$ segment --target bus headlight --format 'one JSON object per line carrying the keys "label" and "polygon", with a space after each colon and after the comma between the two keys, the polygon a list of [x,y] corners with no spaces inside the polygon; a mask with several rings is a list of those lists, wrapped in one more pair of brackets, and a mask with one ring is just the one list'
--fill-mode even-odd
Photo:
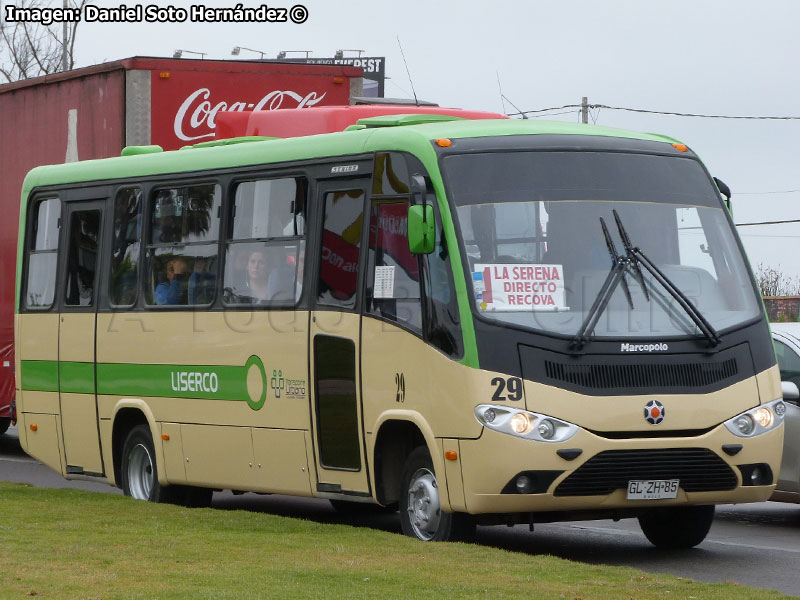
{"label": "bus headlight", "polygon": [[574,436],[579,429],[576,425],[549,416],[500,405],[484,405],[476,406],[474,413],[478,421],[484,426],[495,431],[532,440],[544,442],[562,442]]}
{"label": "bus headlight", "polygon": [[772,411],[769,408],[763,407],[758,409],[754,412],[753,416],[756,422],[763,427],[768,429],[773,425],[774,419]]}
{"label": "bus headlight", "polygon": [[525,435],[531,428],[531,419],[525,412],[518,412],[511,417],[510,424],[511,429],[518,435]]}
{"label": "bus headlight", "polygon": [[724,423],[727,429],[732,433],[740,437],[751,437],[759,435],[778,427],[783,421],[785,413],[785,406],[782,400],[777,400],[742,413],[730,419]]}

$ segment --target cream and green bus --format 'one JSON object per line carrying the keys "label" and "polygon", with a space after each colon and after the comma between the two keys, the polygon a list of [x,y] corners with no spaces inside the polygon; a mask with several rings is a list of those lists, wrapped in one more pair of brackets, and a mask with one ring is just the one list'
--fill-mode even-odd
{"label": "cream and green bus", "polygon": [[403,532],[422,540],[465,539],[480,525],[608,518],[638,518],[645,536],[658,547],[690,547],[703,541],[713,520],[714,504],[766,501],[775,487],[784,433],[780,380],[763,307],[720,189],[692,150],[670,138],[585,125],[502,119],[465,119],[410,109],[404,114],[369,116],[340,132],[280,139],[242,137],[162,153],[158,147],[131,147],[115,158],[36,168],[26,178],[22,194],[16,296],[16,400],[20,441],[26,452],[66,477],[104,480],[137,499],[203,507],[216,489],[326,498],[342,511],[399,510]]}

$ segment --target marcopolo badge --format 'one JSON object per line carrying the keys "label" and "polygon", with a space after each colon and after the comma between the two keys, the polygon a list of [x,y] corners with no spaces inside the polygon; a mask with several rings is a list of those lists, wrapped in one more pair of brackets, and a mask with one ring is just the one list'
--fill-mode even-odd
{"label": "marcopolo badge", "polygon": [[664,420],[665,414],[665,409],[663,404],[656,400],[652,400],[646,404],[644,408],[644,416],[646,421],[652,425],[658,425]]}

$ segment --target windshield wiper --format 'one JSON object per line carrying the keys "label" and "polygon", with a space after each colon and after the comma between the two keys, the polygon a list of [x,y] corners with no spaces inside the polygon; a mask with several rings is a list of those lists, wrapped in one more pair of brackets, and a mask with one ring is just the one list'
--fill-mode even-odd
{"label": "windshield wiper", "polygon": [[[603,218],[599,217],[608,250],[612,258],[612,267],[599,291],[578,332],[571,342],[570,349],[581,350],[589,340],[600,317],[607,306],[617,286],[621,283],[630,308],[635,308],[625,275],[630,270],[641,286],[645,297],[649,301],[651,297],[641,267],[642,265],[652,276],[677,302],[707,339],[712,347],[718,345],[721,341],[717,332],[681,290],[637,247],[633,246],[616,210],[612,210],[625,250],[625,255],[619,255]],[[657,293],[658,303],[667,310],[671,308],[665,300]]]}
{"label": "windshield wiper", "polygon": [[[607,247],[612,258],[612,266],[624,261],[617,252],[615,245],[606,226],[604,219],[600,216],[600,221]],[[622,265],[626,267],[622,272],[621,283],[625,294],[630,307],[633,311],[634,306],[629,286],[625,277],[625,271],[628,270],[627,265]]]}
{"label": "windshield wiper", "polygon": [[607,247],[612,259],[612,266],[580,328],[570,345],[572,350],[580,350],[586,343],[602,313],[607,306],[618,284],[622,283],[623,289],[631,309],[635,308],[633,302],[625,275],[630,268],[630,258],[618,254],[607,228],[604,219],[600,217],[600,222],[605,238]]}
{"label": "windshield wiper", "polygon": [[721,340],[716,330],[699,311],[690,300],[638,247],[633,246],[615,208],[613,212],[618,229],[629,260],[638,274],[639,280],[647,297],[648,293],[639,265],[643,266],[652,276],[678,303],[694,322],[698,328],[708,340],[711,347],[719,344]]}

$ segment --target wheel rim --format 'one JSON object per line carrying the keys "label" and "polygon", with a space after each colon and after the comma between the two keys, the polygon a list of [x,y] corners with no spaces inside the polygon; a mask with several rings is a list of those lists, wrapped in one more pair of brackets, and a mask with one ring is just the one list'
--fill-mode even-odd
{"label": "wheel rim", "polygon": [[417,537],[425,541],[433,539],[438,529],[441,517],[438,487],[435,476],[429,469],[423,468],[416,471],[411,478],[408,491],[408,500],[407,509],[410,525]]}
{"label": "wheel rim", "polygon": [[154,470],[151,456],[146,447],[142,444],[137,444],[132,450],[129,457],[128,476],[128,480],[131,496],[136,499],[141,500],[149,500],[151,490],[153,483],[153,474]]}

